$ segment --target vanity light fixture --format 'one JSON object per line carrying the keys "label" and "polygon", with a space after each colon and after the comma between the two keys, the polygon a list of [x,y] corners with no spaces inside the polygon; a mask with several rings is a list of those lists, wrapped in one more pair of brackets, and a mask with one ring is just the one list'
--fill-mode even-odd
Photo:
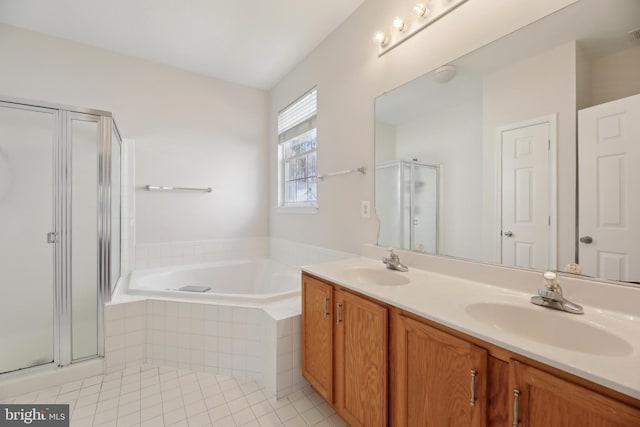
{"label": "vanity light fixture", "polygon": [[417,2],[414,6],[412,10],[415,15],[420,18],[425,18],[429,15],[430,11],[427,7],[426,3],[421,2]]}
{"label": "vanity light fixture", "polygon": [[389,30],[377,32],[374,37],[378,50],[378,57],[380,57],[390,50],[394,48],[422,30],[432,23],[438,20],[464,3],[469,0],[421,0],[413,5],[410,21],[406,21],[397,15],[393,20]]}
{"label": "vanity light fixture", "polygon": [[389,41],[389,37],[384,33],[380,31],[379,31],[374,34],[373,40],[379,48],[383,48],[387,46]]}
{"label": "vanity light fixture", "polygon": [[408,26],[401,17],[395,17],[392,24],[393,28],[400,32],[405,32],[408,28]]}

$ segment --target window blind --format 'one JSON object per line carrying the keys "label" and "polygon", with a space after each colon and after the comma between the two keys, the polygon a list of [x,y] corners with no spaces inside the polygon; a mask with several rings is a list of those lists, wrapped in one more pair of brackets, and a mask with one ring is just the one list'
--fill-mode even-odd
{"label": "window blind", "polygon": [[278,136],[293,128],[315,117],[317,113],[317,92],[316,88],[314,88],[288,106],[278,114]]}

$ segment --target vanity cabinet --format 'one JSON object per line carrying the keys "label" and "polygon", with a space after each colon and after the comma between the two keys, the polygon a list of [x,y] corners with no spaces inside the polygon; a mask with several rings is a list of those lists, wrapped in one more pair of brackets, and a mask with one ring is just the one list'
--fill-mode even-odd
{"label": "vanity cabinet", "polygon": [[336,410],[350,426],[374,427],[388,425],[387,413],[388,341],[388,322],[387,309],[383,306],[343,290],[335,290],[336,311],[335,340],[335,404]]}
{"label": "vanity cabinet", "polygon": [[350,426],[372,427],[393,426],[440,427],[444,426],[501,427],[640,427],[640,401],[561,370],[512,352],[506,349],[342,287],[303,273],[302,280],[302,368],[304,376]]}
{"label": "vanity cabinet", "polygon": [[302,285],[302,373],[316,390],[331,404],[350,426],[381,427],[388,425],[388,356],[388,314],[385,306],[303,273]]}
{"label": "vanity cabinet", "polygon": [[516,427],[547,427],[551,426],[564,427],[582,426],[599,427],[619,427],[640,426],[640,409],[630,406],[599,393],[517,360],[510,361],[511,378],[510,387],[512,395],[511,426]]}
{"label": "vanity cabinet", "polygon": [[392,426],[412,426],[421,427],[458,426],[485,427],[487,419],[487,373],[488,355],[486,350],[468,342],[398,313],[394,313],[392,317],[391,368],[393,383],[391,395],[392,419]]}
{"label": "vanity cabinet", "polygon": [[302,293],[301,350],[303,375],[326,401],[333,404],[333,356],[334,352],[333,337],[333,320],[331,310],[333,306],[333,286],[303,274]]}

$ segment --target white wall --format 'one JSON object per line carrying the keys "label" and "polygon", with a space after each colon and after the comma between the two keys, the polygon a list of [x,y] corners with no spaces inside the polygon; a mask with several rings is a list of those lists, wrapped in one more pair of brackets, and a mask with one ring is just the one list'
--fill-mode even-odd
{"label": "white wall", "polygon": [[640,46],[635,46],[609,55],[593,58],[591,62],[591,105],[595,105],[640,93],[640,79],[637,78],[640,68]]}
{"label": "white wall", "polygon": [[[483,116],[484,124],[484,192],[486,199],[484,211],[485,232],[493,230],[491,225],[495,220],[495,166],[496,128],[503,126],[551,115],[557,114],[558,214],[558,268],[563,269],[566,264],[574,261],[575,224],[576,162],[576,48],[575,42],[571,42],[558,47],[495,72],[485,77],[483,90],[484,96]],[[491,235],[485,236],[485,243],[495,242],[496,233]],[[491,253],[493,249],[488,249],[486,253]]]}
{"label": "white wall", "polygon": [[[376,218],[360,219],[360,200],[373,200],[374,190],[373,164],[374,160],[374,98],[384,92],[513,31],[575,1],[572,0],[500,0],[470,1],[381,58],[376,56],[376,48],[370,40],[377,29],[387,28],[394,16],[408,14],[414,3],[409,0],[367,0],[355,13],[289,74],[271,90],[269,99],[270,179],[270,234],[275,237],[353,252],[360,252],[362,243],[376,242],[377,224]],[[301,215],[282,213],[274,209],[277,204],[277,140],[275,127],[277,112],[314,85],[318,90],[318,168],[321,173],[353,168],[364,165],[369,169],[367,175],[349,175],[330,178],[318,183],[319,209],[316,215]]]}
{"label": "white wall", "polygon": [[139,187],[146,184],[176,186],[212,186],[215,190],[209,194],[151,193],[137,189],[137,243],[195,240],[251,236],[266,236],[268,232],[267,215],[268,185],[264,182],[268,172],[266,143],[268,94],[264,91],[216,80],[162,65],[129,57],[0,24],[0,95],[107,110],[113,113],[123,137],[136,140],[136,182]]}
{"label": "white wall", "polygon": [[379,164],[395,160],[396,158],[396,128],[394,125],[383,123],[379,121],[375,121],[375,134],[376,138],[375,151],[375,158],[376,164]]}

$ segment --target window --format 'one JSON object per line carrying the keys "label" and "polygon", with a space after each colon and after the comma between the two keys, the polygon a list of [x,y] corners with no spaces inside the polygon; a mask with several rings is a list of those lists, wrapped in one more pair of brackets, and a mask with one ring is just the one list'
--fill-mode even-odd
{"label": "window", "polygon": [[317,207],[317,133],[316,124],[317,102],[317,92],[315,88],[305,94],[278,114],[279,156],[279,207]]}

